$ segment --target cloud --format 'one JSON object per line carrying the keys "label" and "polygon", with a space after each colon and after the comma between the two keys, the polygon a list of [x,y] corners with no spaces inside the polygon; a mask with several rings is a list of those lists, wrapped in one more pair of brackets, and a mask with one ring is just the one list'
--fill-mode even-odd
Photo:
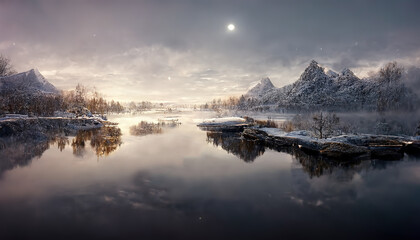
{"label": "cloud", "polygon": [[[52,82],[61,88],[68,88],[80,82],[96,86],[109,97],[125,100],[179,100],[188,96],[188,101],[200,101],[229,94],[237,95],[245,91],[250,83],[268,75],[278,87],[295,81],[311,59],[316,59],[319,63],[335,70],[340,70],[345,67],[352,68],[355,73],[366,73],[367,69],[377,68],[385,62],[400,59],[404,62],[419,61],[416,54],[420,51],[420,32],[417,27],[420,17],[416,12],[420,4],[418,1],[323,1],[319,2],[301,1],[297,4],[290,1],[95,1],[1,1],[0,6],[0,52],[10,57],[18,70],[23,71],[36,67]],[[235,22],[236,31],[228,33],[225,24]]]}

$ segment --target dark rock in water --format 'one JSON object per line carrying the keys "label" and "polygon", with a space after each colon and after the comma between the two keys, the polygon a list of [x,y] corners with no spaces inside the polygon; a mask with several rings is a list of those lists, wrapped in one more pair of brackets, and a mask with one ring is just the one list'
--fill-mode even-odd
{"label": "dark rock in water", "polygon": [[229,132],[240,132],[244,131],[245,127],[249,126],[247,125],[249,124],[244,124],[226,125],[222,125],[224,124],[218,125],[214,124],[212,125],[198,125],[199,128],[206,131],[210,131]]}
{"label": "dark rock in water", "polygon": [[371,152],[371,157],[374,158],[386,160],[398,160],[404,157],[403,147],[395,146],[381,146],[379,147],[372,147],[370,148]]}
{"label": "dark rock in water", "polygon": [[243,131],[242,136],[248,139],[255,140],[259,140],[264,141],[268,138],[268,134],[266,132],[262,131],[260,131],[257,129],[256,129],[247,128]]}
{"label": "dark rock in water", "polygon": [[369,155],[369,150],[367,147],[354,145],[345,143],[333,142],[327,142],[329,143],[324,143],[322,148],[320,151],[321,154],[326,156],[335,158],[344,157],[353,157],[363,155]]}
{"label": "dark rock in water", "polygon": [[408,153],[409,154],[413,155],[420,156],[420,140],[415,140],[417,141],[414,141],[410,143],[409,143],[405,146],[404,151]]}
{"label": "dark rock in water", "polygon": [[405,143],[403,138],[394,137],[390,136],[371,136],[366,142],[368,146],[371,151],[372,158],[376,158],[386,160],[398,160],[404,157],[404,153]]}
{"label": "dark rock in water", "polygon": [[374,158],[388,160],[397,160],[402,158],[405,152],[412,154],[420,154],[420,141],[411,141],[410,138],[395,136],[371,135],[361,135],[341,136],[323,140],[316,139],[309,136],[302,136],[295,134],[284,134],[280,133],[276,135],[270,135],[265,130],[256,128],[247,128],[243,131],[242,136],[247,139],[263,141],[267,146],[275,148],[288,147],[295,147],[307,152],[312,152],[327,157],[337,159],[357,159]]}
{"label": "dark rock in water", "polygon": [[[281,137],[273,136],[275,137],[270,137],[273,143],[278,146],[297,146],[299,145],[299,141],[297,141],[297,139]],[[304,143],[304,148],[307,148],[305,144]]]}

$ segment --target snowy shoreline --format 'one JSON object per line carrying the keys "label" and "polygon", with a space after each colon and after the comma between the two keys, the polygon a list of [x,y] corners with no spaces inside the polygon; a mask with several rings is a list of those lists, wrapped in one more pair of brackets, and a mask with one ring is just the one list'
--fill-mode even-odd
{"label": "snowy shoreline", "polygon": [[401,159],[405,153],[410,154],[420,154],[420,140],[416,138],[395,136],[363,134],[359,135],[345,135],[324,139],[319,139],[309,136],[306,131],[298,131],[286,133],[279,129],[269,128],[248,128],[243,131],[242,136],[248,139],[261,141],[269,145],[276,147],[295,147],[331,158],[342,158],[346,159],[353,158],[373,158],[393,160]]}
{"label": "snowy shoreline", "polygon": [[59,131],[63,131],[66,133],[75,133],[79,130],[87,130],[99,128],[103,127],[106,122],[101,120],[97,118],[74,118],[52,117],[20,117],[12,118],[9,117],[5,118],[0,118],[0,138],[10,137],[22,135],[22,134],[30,136],[32,139],[30,140],[41,140],[46,139],[48,134],[51,132]]}

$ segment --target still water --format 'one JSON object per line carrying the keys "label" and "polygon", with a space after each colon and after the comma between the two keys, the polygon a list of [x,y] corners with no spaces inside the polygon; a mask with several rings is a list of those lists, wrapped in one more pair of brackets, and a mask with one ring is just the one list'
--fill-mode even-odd
{"label": "still water", "polygon": [[[203,131],[196,127],[198,119],[210,117],[209,113],[181,113],[171,117],[170,123],[159,124],[159,120],[169,115],[149,114],[134,116],[116,116],[110,119],[119,123],[118,128],[109,127],[98,131],[79,132],[75,137],[58,136],[48,143],[32,143],[27,141],[2,150],[0,168],[0,239],[77,239],[92,238],[127,239],[281,239],[335,238],[342,239],[369,238],[420,239],[420,159],[412,156],[406,156],[402,161],[388,161],[372,160],[353,163],[341,163],[333,162],[292,149],[273,150],[253,142],[245,141],[237,135]],[[143,131],[138,129],[145,126],[151,129]]]}

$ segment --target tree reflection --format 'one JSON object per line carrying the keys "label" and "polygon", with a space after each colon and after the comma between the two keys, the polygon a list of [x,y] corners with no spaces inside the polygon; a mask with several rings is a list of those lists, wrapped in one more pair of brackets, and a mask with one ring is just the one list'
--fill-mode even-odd
{"label": "tree reflection", "polygon": [[120,128],[113,126],[106,126],[99,129],[78,131],[77,135],[72,141],[71,145],[73,149],[73,154],[77,156],[83,156],[86,152],[85,148],[87,141],[90,141],[90,145],[95,152],[98,157],[104,156],[108,156],[112,152],[116,150],[122,143],[121,138],[121,132]]}
{"label": "tree reflection", "polygon": [[57,136],[52,140],[54,141],[50,141],[50,145],[52,145],[56,143],[58,148],[60,151],[61,153],[64,150],[67,145],[69,145],[69,140],[67,136],[59,135]]}
{"label": "tree reflection", "polygon": [[294,160],[295,160],[302,166],[302,170],[309,175],[310,178],[315,177],[319,177],[323,175],[328,175],[332,174],[334,169],[339,167],[343,167],[352,165],[356,165],[360,163],[360,161],[340,162],[329,159],[318,154],[313,153],[304,151],[298,148],[289,148],[284,152],[291,154]]}
{"label": "tree reflection", "polygon": [[352,179],[355,173],[360,172],[363,170],[384,168],[392,162],[376,160],[354,159],[334,159],[326,157],[314,152],[305,151],[296,147],[280,147],[261,141],[248,140],[243,138],[240,133],[225,132],[211,131],[207,131],[207,142],[220,147],[229,153],[231,153],[246,162],[253,162],[258,157],[264,154],[266,148],[280,152],[283,152],[291,155],[294,161],[296,161],[305,173],[311,178],[316,177],[320,177],[324,175],[330,175],[343,181],[348,181]]}
{"label": "tree reflection", "polygon": [[100,129],[98,134],[93,134],[90,143],[91,147],[96,151],[97,156],[107,156],[112,152],[116,150],[122,143],[121,138],[121,132],[120,128],[114,127],[104,127]]}
{"label": "tree reflection", "polygon": [[265,150],[264,146],[258,142],[249,140],[242,138],[240,134],[236,133],[220,132],[207,132],[207,142],[212,144],[216,146],[220,146],[229,153],[233,154],[246,162],[252,162],[259,156],[263,155]]}
{"label": "tree reflection", "polygon": [[44,152],[57,143],[58,150],[63,151],[66,147],[71,145],[74,156],[82,157],[86,152],[85,146],[89,145],[88,141],[90,141],[90,145],[98,157],[102,156],[106,156],[117,149],[122,144],[121,137],[121,132],[120,128],[113,126],[106,126],[99,129],[78,131],[76,135],[70,143],[68,133],[61,131],[52,131],[46,134],[35,132],[26,132],[12,137],[0,138],[0,174],[5,171],[20,166],[25,166],[29,164],[31,160],[37,157],[41,157]]}
{"label": "tree reflection", "polygon": [[166,128],[174,128],[180,125],[181,123],[176,120],[171,120],[167,121],[161,120],[157,123],[150,122],[144,121],[142,121],[136,125],[131,126],[129,129],[131,135],[138,136],[143,136],[153,134],[159,134],[163,133],[163,129]]}

